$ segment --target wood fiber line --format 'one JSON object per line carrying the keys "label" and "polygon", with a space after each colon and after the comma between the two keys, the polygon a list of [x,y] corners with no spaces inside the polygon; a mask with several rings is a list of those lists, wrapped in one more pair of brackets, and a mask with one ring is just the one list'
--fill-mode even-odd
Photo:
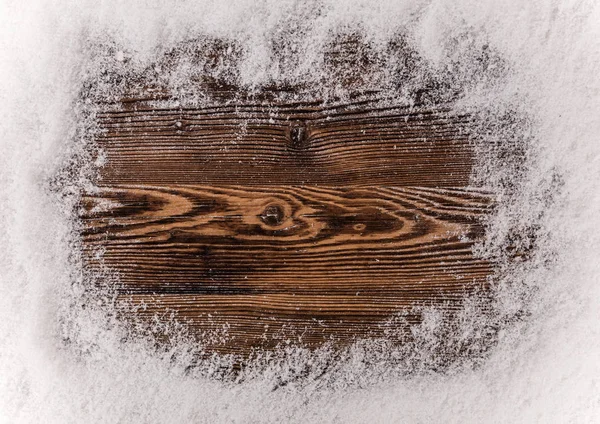
{"label": "wood fiber line", "polygon": [[[170,315],[173,311],[179,320],[185,323],[192,332],[201,335],[201,341],[207,349],[221,353],[246,354],[253,349],[269,349],[290,344],[308,347],[316,347],[328,342],[347,344],[351,341],[363,337],[383,337],[394,333],[396,337],[407,336],[407,325],[418,323],[421,318],[418,313],[404,313],[422,298],[409,295],[400,298],[384,296],[362,296],[273,294],[263,295],[158,295],[137,294],[125,297],[124,301],[140,308],[138,314],[143,317]],[[436,305],[447,310],[457,309],[460,303],[456,300],[431,299],[426,305]],[[403,319],[394,321],[389,318],[395,314],[400,314]]]}
{"label": "wood fiber line", "polygon": [[[490,263],[472,257],[471,246],[482,232],[480,220],[490,208],[491,196],[482,191],[383,187],[337,188],[278,186],[271,187],[207,186],[138,186],[108,186],[84,199],[82,217],[86,225],[84,239],[87,248],[103,247],[103,264],[120,273],[122,283],[131,293],[237,293],[354,294],[358,292],[368,295],[384,293],[399,302],[408,292],[421,293],[424,299],[443,293],[452,296],[482,284],[491,270]],[[101,264],[90,261],[92,267]]]}
{"label": "wood fiber line", "polygon": [[461,128],[469,122],[466,116],[451,115],[447,112],[401,108],[380,108],[367,104],[373,110],[311,106],[307,108],[297,106],[293,109],[255,105],[246,110],[242,107],[189,110],[143,110],[124,112],[107,112],[98,116],[103,130],[97,140],[107,159],[107,164],[102,173],[104,185],[128,184],[172,185],[177,184],[232,184],[264,186],[273,184],[346,186],[351,185],[377,185],[445,187],[465,186],[469,180],[472,163],[472,150],[466,132]]}

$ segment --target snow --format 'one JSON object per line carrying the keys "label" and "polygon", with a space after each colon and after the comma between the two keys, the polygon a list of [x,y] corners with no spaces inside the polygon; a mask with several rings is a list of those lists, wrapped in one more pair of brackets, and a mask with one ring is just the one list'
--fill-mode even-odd
{"label": "snow", "polygon": [[[238,0],[166,3],[157,1],[4,1],[0,1],[0,139],[3,147],[0,162],[0,300],[0,422],[397,422],[600,423],[600,210],[600,6],[590,1],[447,0],[382,2]],[[77,266],[78,251],[72,205],[92,170],[84,167],[76,173],[62,173],[68,161],[86,159],[86,102],[78,97],[83,82],[109,65],[141,67],[169,47],[198,33],[234,40],[242,46],[243,59],[238,68],[241,81],[254,86],[277,79],[316,80],[321,74],[319,51],[332,32],[359,29],[372,46],[379,46],[399,31],[405,34],[430,67],[461,87],[465,95],[458,107],[482,111],[481,142],[515,138],[526,151],[526,168],[490,157],[477,180],[501,191],[502,206],[489,224],[489,242],[481,252],[499,255],[513,227],[519,229],[527,244],[527,229],[534,228],[536,252],[528,262],[506,265],[507,277],[498,284],[494,322],[524,310],[524,319],[502,327],[496,344],[480,362],[463,364],[442,373],[414,366],[413,370],[366,369],[358,348],[323,382],[311,379],[273,389],[276,381],[293,376],[309,359],[300,351],[283,366],[267,368],[256,376],[237,382],[207,376],[218,363],[207,361],[201,373],[189,372],[194,349],[183,341],[168,352],[157,352],[143,339],[131,338],[110,312],[110,291],[100,304],[82,305],[91,278]],[[299,65],[281,69],[269,46],[280,35]],[[498,60],[475,78],[476,53],[486,45]],[[516,195],[502,192],[502,178],[518,182]],[[477,331],[483,323],[473,318],[463,330]],[[328,354],[309,358],[317,371]],[[421,329],[425,341],[435,338],[434,330]],[[104,51],[110,45],[116,48],[109,58]],[[507,119],[507,110],[523,119]]]}

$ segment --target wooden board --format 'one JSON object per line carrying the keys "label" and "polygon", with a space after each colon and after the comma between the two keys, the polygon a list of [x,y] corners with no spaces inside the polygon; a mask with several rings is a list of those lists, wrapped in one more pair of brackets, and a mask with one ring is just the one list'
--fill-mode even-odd
{"label": "wooden board", "polygon": [[[243,53],[235,43],[217,39],[192,40],[178,45],[137,74],[120,62],[86,87],[100,105],[97,141],[104,164],[96,187],[82,199],[83,241],[86,263],[92,271],[112,271],[120,278],[120,299],[140,306],[136,317],[177,316],[210,351],[247,355],[254,349],[275,349],[292,343],[315,348],[329,341],[345,346],[358,338],[410,334],[411,326],[421,321],[420,306],[437,306],[449,320],[469,292],[486,288],[495,265],[473,255],[473,246],[484,237],[483,221],[494,205],[493,194],[469,185],[475,154],[470,138],[472,117],[452,111],[460,90],[430,69],[401,35],[377,52],[357,33],[334,35],[322,53],[325,72],[316,79],[283,83],[254,90],[239,85],[239,66]],[[293,66],[294,53],[286,56],[285,46],[274,46],[273,56],[284,67]]]}
{"label": "wooden board", "polygon": [[103,184],[148,184],[167,185],[178,184],[305,185],[353,186],[364,185],[380,185],[438,187],[460,187],[468,184],[472,163],[472,150],[464,127],[470,120],[465,116],[450,116],[447,110],[426,110],[380,106],[377,101],[363,102],[334,107],[315,104],[265,105],[238,104],[234,106],[210,107],[193,110],[141,110],[104,113],[99,116],[99,123],[105,131],[99,141],[107,156],[108,165],[103,171]]}
{"label": "wooden board", "polygon": [[[452,114],[447,107],[407,108],[371,100],[330,104],[321,102],[297,103],[247,101],[188,109],[149,108],[145,102],[110,107],[97,118],[102,131],[97,140],[106,158],[97,191],[88,194],[83,200],[84,243],[90,268],[105,266],[119,274],[124,298],[143,306],[142,316],[172,311],[215,352],[246,354],[255,348],[273,348],[291,343],[314,347],[331,340],[344,345],[357,338],[383,336],[386,323],[394,314],[409,313],[407,323],[420,322],[412,307],[432,304],[448,310],[458,307],[467,292],[484,287],[494,265],[473,255],[472,246],[483,236],[482,219],[491,209],[494,200],[489,192],[467,187],[474,157],[468,136],[469,117]],[[223,331],[224,337],[206,337]]]}

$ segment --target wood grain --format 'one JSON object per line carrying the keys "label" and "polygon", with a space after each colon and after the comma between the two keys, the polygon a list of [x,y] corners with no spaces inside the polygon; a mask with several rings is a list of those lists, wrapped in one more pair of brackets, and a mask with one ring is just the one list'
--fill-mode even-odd
{"label": "wood grain", "polygon": [[378,185],[436,187],[460,187],[468,184],[472,165],[472,150],[465,127],[469,122],[468,116],[454,115],[443,109],[437,110],[387,106],[374,100],[340,105],[327,105],[321,102],[290,104],[240,104],[183,110],[143,110],[106,112],[97,117],[104,131],[98,138],[98,144],[104,151],[108,163],[102,173],[102,184],[147,184],[162,185],[185,184],[232,184],[266,186],[271,184],[348,186],[353,185]]}
{"label": "wood grain", "polygon": [[[283,294],[244,295],[230,294],[222,295],[138,294],[122,297],[129,303],[139,307],[138,315],[149,319],[155,316],[167,316],[175,310],[178,320],[185,323],[192,332],[198,335],[201,342],[206,349],[224,354],[246,355],[253,350],[274,349],[291,345],[313,348],[329,343],[345,346],[354,340],[366,337],[385,337],[392,332],[397,337],[406,335],[410,330],[406,325],[417,324],[421,319],[418,313],[405,314],[415,303],[423,300],[423,296],[409,291],[403,296],[371,295],[298,295],[293,293]],[[438,299],[429,299],[427,305],[440,307],[446,310],[458,309],[460,304],[456,299]],[[395,322],[389,319],[393,313],[403,314],[403,320]]]}
{"label": "wood grain", "polygon": [[[489,264],[472,258],[471,245],[483,231],[478,221],[489,208],[490,196],[477,191],[412,188],[368,187],[342,189],[283,186],[265,188],[194,186],[161,187],[143,186],[120,186],[102,190],[94,197],[87,197],[84,218],[88,226],[84,236],[87,246],[102,245],[105,250],[103,261],[122,274],[121,279],[131,292],[192,293],[272,293],[293,291],[299,294],[377,292],[390,294],[410,286],[423,291],[462,291],[465,281],[483,281],[490,270]],[[372,287],[373,279],[379,282]]]}
{"label": "wood grain", "polygon": [[433,108],[397,106],[386,99],[367,97],[346,102],[302,101],[257,101],[247,97],[191,108],[161,108],[145,100],[127,99],[127,106],[113,104],[97,116],[101,131],[96,140],[105,160],[97,187],[83,197],[79,214],[84,224],[82,234],[87,265],[93,270],[109,269],[119,276],[121,301],[141,306],[136,315],[147,318],[175,313],[210,351],[246,355],[254,349],[275,349],[290,343],[315,348],[329,341],[342,345],[362,337],[381,337],[390,329],[389,318],[400,313],[407,319],[393,329],[410,335],[410,327],[422,319],[414,307],[435,306],[448,311],[458,310],[466,294],[486,288],[495,264],[474,256],[472,247],[484,237],[483,222],[494,206],[494,194],[469,186],[474,154],[468,133],[471,117],[453,113],[449,104]]}
{"label": "wood grain", "polygon": [[276,186],[262,187],[216,186],[107,186],[84,199],[82,214],[86,227],[84,237],[86,249],[104,248],[102,262],[89,260],[89,266],[107,265],[120,275],[124,293],[132,295],[134,302],[146,304],[143,315],[172,310],[197,334],[224,331],[228,337],[204,337],[210,348],[223,353],[247,352],[256,347],[271,348],[290,341],[308,346],[317,346],[328,341],[349,341],[361,336],[382,336],[384,323],[393,315],[420,305],[440,305],[447,309],[458,306],[467,292],[484,287],[493,267],[490,263],[473,257],[471,246],[482,234],[481,219],[491,208],[490,194],[477,190],[404,187],[355,187],[351,188]]}

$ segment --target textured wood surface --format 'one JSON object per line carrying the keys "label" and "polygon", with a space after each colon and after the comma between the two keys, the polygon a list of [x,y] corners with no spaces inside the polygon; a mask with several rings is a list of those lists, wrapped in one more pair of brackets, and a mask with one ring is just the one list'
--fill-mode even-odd
{"label": "textured wood surface", "polygon": [[389,295],[383,291],[378,294],[366,294],[358,293],[351,295],[330,294],[324,289],[322,294],[298,295],[293,292],[245,295],[231,294],[198,295],[164,294],[159,295],[145,294],[135,294],[127,297],[127,301],[139,306],[144,305],[137,313],[142,317],[167,316],[172,311],[176,311],[178,318],[200,338],[207,349],[220,353],[245,355],[253,350],[274,349],[291,345],[313,348],[321,346],[325,342],[332,342],[338,345],[346,345],[359,338],[370,337],[385,337],[389,329],[391,314],[403,314],[402,325],[393,324],[393,332],[408,333],[411,326],[421,321],[417,313],[404,313],[425,299],[428,306],[437,306],[447,311],[459,308],[460,298],[431,297],[408,288],[404,294],[397,290],[396,295]]}
{"label": "textured wood surface", "polygon": [[472,151],[464,126],[470,121],[466,116],[450,115],[448,111],[384,106],[375,101],[365,101],[335,106],[327,106],[318,103],[278,104],[242,104],[186,110],[142,110],[107,112],[99,115],[99,123],[104,131],[99,140],[109,162],[103,171],[103,184],[145,184],[162,185],[185,184],[232,184],[266,186],[274,184],[347,186],[352,185],[377,185],[439,187],[460,187],[468,184],[472,163]]}
{"label": "textured wood surface", "polygon": [[99,244],[105,248],[103,261],[122,274],[121,280],[131,292],[233,294],[295,293],[300,294],[353,294],[357,292],[385,294],[404,293],[408,289],[435,295],[435,291],[460,292],[464,286],[462,279],[483,279],[490,272],[489,264],[473,258],[470,249],[472,242],[482,233],[478,221],[489,207],[489,196],[472,190],[376,187],[340,188],[277,186],[263,188],[247,187],[180,186],[174,187],[130,186],[114,186],[86,199],[88,230],[84,233],[89,247]]}
{"label": "textured wood surface", "polygon": [[96,139],[106,161],[97,189],[88,193],[82,201],[84,251],[90,268],[107,267],[118,275],[122,284],[122,299],[141,306],[140,316],[175,313],[212,351],[245,354],[256,348],[273,348],[290,343],[316,347],[331,340],[344,345],[359,337],[382,337],[393,314],[406,314],[401,330],[421,319],[414,306],[436,305],[449,311],[458,308],[466,293],[484,287],[494,265],[473,255],[472,246],[483,237],[482,220],[493,206],[493,195],[467,186],[474,158],[467,131],[469,116],[451,114],[448,108],[406,108],[371,100],[333,104],[237,101],[192,109],[149,107],[146,102],[130,100],[127,106],[109,107],[97,117],[102,131]]}

